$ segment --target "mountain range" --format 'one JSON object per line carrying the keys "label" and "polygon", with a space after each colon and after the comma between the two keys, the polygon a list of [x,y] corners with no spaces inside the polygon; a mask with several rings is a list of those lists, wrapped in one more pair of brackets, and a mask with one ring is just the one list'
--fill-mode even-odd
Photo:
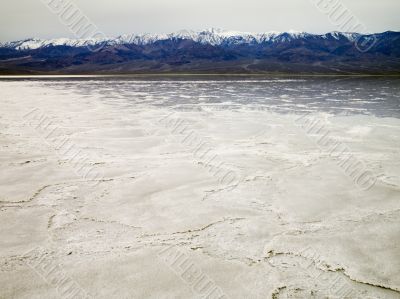
{"label": "mountain range", "polygon": [[0,74],[123,74],[166,73],[269,74],[400,74],[400,32],[389,31],[375,34],[368,34],[333,32],[318,35],[304,32],[276,32],[254,33],[209,29],[201,31],[193,31],[185,30],[169,34],[153,34],[127,35],[106,39],[69,39],[65,38],[44,40],[38,39],[28,39],[0,44]]}

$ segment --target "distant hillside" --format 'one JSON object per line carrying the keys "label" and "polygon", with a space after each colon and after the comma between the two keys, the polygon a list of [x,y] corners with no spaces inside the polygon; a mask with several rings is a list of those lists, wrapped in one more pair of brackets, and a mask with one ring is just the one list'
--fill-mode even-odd
{"label": "distant hillside", "polygon": [[155,34],[124,36],[106,40],[92,40],[60,39],[45,40],[31,39],[0,44],[0,74],[87,74],[92,73],[107,74],[144,73],[284,73],[311,74],[400,74],[400,32],[388,32],[365,35],[354,33],[333,32],[322,35],[318,35],[301,32],[290,32],[244,33],[211,29],[199,32],[191,31],[182,31],[170,34]]}

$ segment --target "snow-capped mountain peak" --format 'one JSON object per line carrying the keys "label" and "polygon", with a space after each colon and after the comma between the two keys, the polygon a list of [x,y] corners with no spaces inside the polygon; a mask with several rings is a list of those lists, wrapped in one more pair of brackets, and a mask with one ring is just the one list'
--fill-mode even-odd
{"label": "snow-capped mountain peak", "polygon": [[224,30],[211,28],[204,30],[182,30],[174,33],[164,34],[149,33],[145,34],[122,35],[115,38],[95,39],[72,39],[64,38],[44,40],[38,39],[29,39],[0,45],[0,72],[25,73],[37,72],[94,73],[98,72],[111,73],[162,73],[166,72],[179,73],[268,73],[272,72],[317,73],[342,73],[346,74],[359,73],[398,74],[399,65],[400,32],[387,32],[371,34],[332,32],[324,34],[313,34],[295,31],[280,32],[272,31],[258,33]]}
{"label": "snow-capped mountain peak", "polygon": [[331,32],[321,35],[316,35],[298,31],[291,30],[286,32],[271,31],[259,33],[223,30],[218,28],[210,28],[208,29],[195,31],[193,30],[181,30],[173,33],[165,34],[156,34],[152,33],[142,34],[122,35],[115,38],[103,39],[78,39],[62,38],[45,40],[33,38],[19,41],[0,44],[0,47],[4,47],[13,48],[17,50],[30,50],[48,46],[64,46],[79,47],[97,44],[101,42],[105,42],[110,45],[125,44],[146,45],[154,43],[158,41],[182,39],[189,40],[203,44],[217,45],[248,44],[255,44],[281,42],[289,42],[293,40],[305,38],[312,36],[316,36],[322,38],[346,39],[353,42],[360,34],[354,33]]}

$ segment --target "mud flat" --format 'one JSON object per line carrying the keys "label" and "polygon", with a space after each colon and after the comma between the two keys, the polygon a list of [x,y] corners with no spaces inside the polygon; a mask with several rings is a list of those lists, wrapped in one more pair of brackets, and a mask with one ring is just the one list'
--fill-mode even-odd
{"label": "mud flat", "polygon": [[[144,100],[132,103],[132,99],[152,96],[148,89],[127,95],[127,91],[104,82],[101,90],[83,90],[78,87],[91,82],[62,82],[7,80],[0,83],[0,298],[70,298],[75,297],[112,298],[210,298],[400,298],[400,118],[364,114],[336,114],[313,110],[303,106],[283,112],[258,104],[245,105],[211,100],[200,104],[165,105],[166,100],[150,104]],[[308,127],[311,120],[320,120],[326,135],[346,150],[343,154],[320,145],[318,135]],[[361,168],[373,177],[363,185],[357,174]],[[177,89],[164,97],[185,97]],[[203,90],[199,97],[217,98]],[[351,154],[353,165],[347,165],[343,160]]]}

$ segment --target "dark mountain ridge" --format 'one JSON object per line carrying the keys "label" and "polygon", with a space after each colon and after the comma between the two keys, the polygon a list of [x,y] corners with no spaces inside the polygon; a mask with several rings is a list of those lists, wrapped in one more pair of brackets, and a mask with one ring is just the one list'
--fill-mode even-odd
{"label": "dark mountain ridge", "polygon": [[246,73],[254,74],[275,73],[316,74],[400,74],[400,32],[389,31],[384,33],[364,35],[355,33],[345,33],[335,32],[319,35],[304,33],[283,33],[245,34],[217,31],[187,32],[165,35],[142,35],[98,41],[65,39],[45,40],[30,39],[22,41],[0,44],[0,73],[5,74],[93,74],[178,73]]}

